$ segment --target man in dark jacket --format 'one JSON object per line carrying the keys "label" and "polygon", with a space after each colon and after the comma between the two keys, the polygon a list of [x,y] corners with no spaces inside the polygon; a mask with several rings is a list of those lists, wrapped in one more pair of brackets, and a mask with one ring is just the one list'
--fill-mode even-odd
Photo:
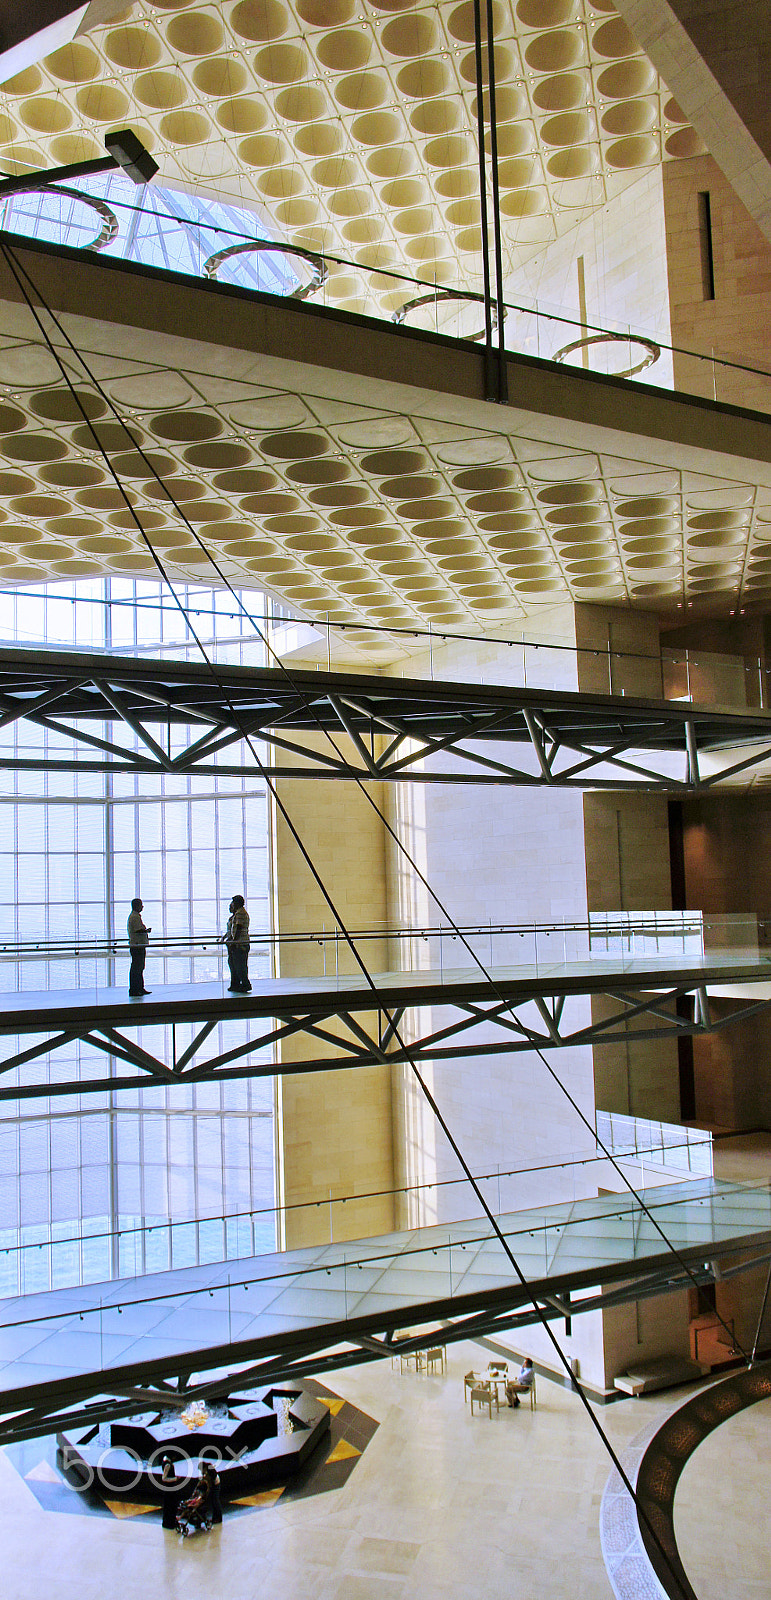
{"label": "man in dark jacket", "polygon": [[230,902],[229,910],[230,914],[224,939],[227,949],[230,972],[230,993],[241,993],[250,991],[252,987],[248,977],[248,958],[250,946],[249,931],[249,918],[242,895],[235,895]]}

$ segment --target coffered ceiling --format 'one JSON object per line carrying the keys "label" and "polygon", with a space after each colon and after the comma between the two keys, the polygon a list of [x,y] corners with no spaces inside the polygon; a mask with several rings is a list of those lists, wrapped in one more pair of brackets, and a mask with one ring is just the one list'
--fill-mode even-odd
{"label": "coffered ceiling", "polygon": [[[413,387],[378,378],[377,351],[389,357],[395,335],[383,329],[370,371],[340,373],[333,364],[341,323],[285,305],[277,340],[287,355],[255,354],[256,330],[249,298],[191,285],[185,291],[160,283],[168,321],[193,330],[211,324],[208,340],[167,332],[130,320],[138,273],[103,263],[88,270],[81,300],[87,306],[104,284],[116,317],[64,319],[103,390],[99,394],[65,350],[76,400],[23,305],[0,298],[0,583],[16,583],[108,573],[154,574],[156,567],[136,520],[172,575],[211,580],[210,552],[233,583],[266,586],[308,616],[386,626],[512,624],[533,608],[565,600],[601,600],[674,610],[688,598],[728,607],[771,595],[771,467],[750,457],[760,441],[753,421],[723,419],[710,449],[698,445],[708,423],[694,401],[689,447],[682,431],[665,440],[661,407],[680,429],[684,402],[651,397],[656,429],[634,432],[631,410],[625,431],[593,421],[587,384],[569,371],[558,374],[564,417],[536,408],[491,406],[473,395],[480,355],[468,352],[462,372],[447,345],[447,392],[436,385],[437,351],[415,334],[401,339],[404,360],[416,379]],[[28,251],[22,259],[39,282],[66,284],[55,259]],[[330,366],[311,362],[313,333],[329,341]],[[231,320],[227,341],[213,338],[216,312]],[[730,425],[738,431],[734,456],[718,448]],[[263,322],[267,339],[275,342],[278,311]],[[586,417],[576,421],[576,385]],[[376,347],[362,332],[364,359]],[[422,364],[433,386],[419,387]]]}
{"label": "coffered ceiling", "polygon": [[[578,447],[495,408],[469,422],[371,388],[332,398],[309,377],[239,368],[227,354],[179,339],[171,350],[93,336],[103,398],[66,357],[97,436],[95,440],[26,312],[3,312],[0,351],[0,583],[157,570],[136,521],[173,575],[211,580],[210,550],[233,583],[266,585],[306,615],[389,626],[506,624],[559,599],[612,601],[674,609],[688,599],[739,605],[771,596],[771,491],[751,475],[655,458],[633,442],[621,453],[597,444],[587,427]],[[473,14],[469,0],[417,5],[396,0],[227,0],[219,6],[157,2],[132,7],[7,83],[0,98],[0,166],[18,172],[101,155],[107,128],[133,126],[160,164],[160,181],[237,200],[295,247],[337,255],[324,285],[325,302],[344,310],[391,314],[415,291],[388,272],[475,291],[481,284]],[[609,0],[495,0],[498,136],[507,272],[654,165],[703,148]],[[108,452],[131,506],[111,477],[98,445]],[[129,423],[142,457],[109,407]]]}
{"label": "coffered ceiling", "polygon": [[[478,292],[482,282],[472,0],[417,5],[411,0],[246,0],[209,5],[156,2],[129,7],[123,16],[88,32],[6,84],[1,95],[0,166],[15,172],[99,156],[105,131],[120,125],[134,128],[160,165],[160,181],[230,198],[256,210],[291,245],[336,256],[324,287],[325,304],[389,314],[415,296],[415,286],[389,274]],[[506,278],[525,259],[662,160],[691,155],[704,148],[609,0],[494,0],[498,146]]]}

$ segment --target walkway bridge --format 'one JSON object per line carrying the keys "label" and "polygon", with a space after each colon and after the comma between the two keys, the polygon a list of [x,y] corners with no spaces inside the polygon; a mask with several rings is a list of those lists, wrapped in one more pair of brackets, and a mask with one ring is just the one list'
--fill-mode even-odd
{"label": "walkway bridge", "polygon": [[[539,960],[527,965],[387,972],[372,976],[372,988],[362,976],[257,979],[252,993],[230,995],[223,981],[158,987],[147,997],[132,999],[116,987],[0,994],[0,1033],[14,1048],[0,1063],[0,1102],[154,1088],[175,1089],[208,1081],[345,1068],[504,1054],[712,1032],[771,1007],[771,954],[750,950],[707,950],[700,953],[600,956],[591,952],[579,960]],[[81,1060],[79,1077],[68,1077],[70,1048],[76,1040],[92,1048],[94,1059],[111,1057],[108,1075],[91,1075],[88,1057]],[[570,1002],[585,996],[605,997],[601,1015],[587,1019],[585,1006],[577,1016]],[[171,1058],[160,1053],[165,1036],[159,1029],[171,1029]],[[709,991],[721,990],[720,1016],[713,1014]],[[297,1058],[281,1062],[279,1049],[290,1041]],[[49,1054],[53,1063],[41,1080],[40,1059]],[[216,1051],[207,1055],[210,1038],[220,1023]],[[247,1024],[238,1037],[226,1033],[232,1023]],[[57,1074],[57,1051],[65,1064]],[[400,1042],[403,1022],[408,1044]]]}
{"label": "walkway bridge", "polygon": [[[19,771],[92,772],[216,777],[254,775],[258,764],[243,738],[261,741],[263,771],[272,777],[491,784],[692,793],[750,776],[771,760],[771,713],[610,695],[356,674],[243,667],[83,653],[2,648],[0,652],[0,731],[19,726],[19,749],[7,737],[0,746],[0,767]],[[123,735],[105,732],[104,724],[123,726]],[[39,729],[55,736],[44,747]],[[25,741],[24,723],[35,732]]]}
{"label": "walkway bridge", "polygon": [[477,1219],[358,1240],[29,1295],[0,1302],[0,1443],[159,1407],[185,1407],[192,1398],[217,1398],[230,1390],[318,1374],[390,1355],[396,1333],[411,1330],[402,1351],[519,1329],[537,1320],[534,1300],[549,1320],[684,1287],[694,1279],[702,1284],[744,1269],[771,1256],[771,1193],[705,1179],[645,1191],[643,1206],[635,1195],[611,1195],[500,1216],[499,1223],[526,1282],[524,1287],[486,1221]]}

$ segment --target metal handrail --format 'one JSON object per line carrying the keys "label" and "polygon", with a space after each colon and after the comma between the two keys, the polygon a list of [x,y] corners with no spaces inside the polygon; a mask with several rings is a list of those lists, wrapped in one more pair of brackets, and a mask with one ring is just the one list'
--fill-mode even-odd
{"label": "metal handrail", "polygon": [[[632,934],[670,936],[701,933],[705,921],[701,912],[660,911],[655,913],[655,922],[638,914],[609,914],[608,920],[587,920],[517,923],[491,922],[466,925],[429,924],[405,927],[376,926],[343,933],[339,928],[311,929],[293,933],[251,932],[251,946],[314,945],[347,943],[349,938],[360,941],[447,938],[455,942],[458,938],[548,935],[585,933],[590,940],[600,941]],[[87,936],[81,939],[42,940],[0,940],[0,960],[12,961],[123,956],[129,944],[126,937]],[[153,936],[150,947],[155,954],[182,954],[213,951],[223,944],[223,936],[220,932],[206,935],[171,935]],[[765,927],[771,919],[758,917],[758,927]]]}
{"label": "metal handrail", "polygon": [[[210,1224],[279,1216],[302,1210],[317,1209],[366,1201],[418,1195],[425,1192],[438,1192],[459,1187],[468,1181],[464,1177],[441,1179],[402,1186],[301,1201],[282,1205],[255,1207],[233,1212],[176,1219],[159,1218],[91,1233],[80,1233],[0,1245],[0,1257],[25,1252],[55,1249],[61,1246],[90,1244],[103,1240],[123,1239],[148,1234],[195,1228]],[[478,1183],[498,1183],[505,1179],[602,1164],[607,1161],[605,1153],[580,1156],[524,1168],[495,1169],[475,1175]],[[694,1144],[708,1143],[712,1136],[705,1131],[703,1140],[684,1139],[681,1145],[672,1145],[670,1149],[687,1149]],[[651,1145],[649,1149],[637,1148],[634,1155],[656,1155],[657,1147]],[[141,1114],[147,1116],[166,1114],[150,1111]],[[753,1187],[752,1183],[745,1179],[742,1186]],[[703,1131],[690,1129],[690,1134]]]}

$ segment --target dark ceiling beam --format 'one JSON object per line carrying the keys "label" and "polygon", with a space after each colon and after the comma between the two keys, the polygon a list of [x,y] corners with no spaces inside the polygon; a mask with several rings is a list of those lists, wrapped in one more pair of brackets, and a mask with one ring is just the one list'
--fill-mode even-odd
{"label": "dark ceiling beam", "polygon": [[769,0],[744,0],[740,7],[732,0],[616,0],[617,8],[721,170],[767,240],[771,243],[771,115],[769,111]]}
{"label": "dark ceiling beam", "polygon": [[82,0],[79,5],[70,0],[0,0],[0,83],[5,84],[9,79],[68,43],[78,34],[107,22],[125,10],[125,0]]}

